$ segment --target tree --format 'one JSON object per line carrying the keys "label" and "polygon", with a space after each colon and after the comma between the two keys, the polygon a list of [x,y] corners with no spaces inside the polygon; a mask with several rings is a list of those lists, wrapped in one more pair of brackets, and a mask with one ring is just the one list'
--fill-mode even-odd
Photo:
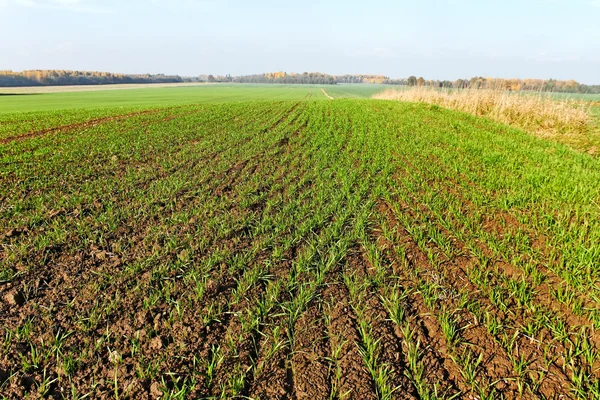
{"label": "tree", "polygon": [[407,81],[409,86],[416,86],[417,82],[417,78],[414,76],[410,76]]}
{"label": "tree", "polygon": [[453,83],[454,88],[458,88],[460,89],[467,88],[469,82],[462,79],[458,79]]}

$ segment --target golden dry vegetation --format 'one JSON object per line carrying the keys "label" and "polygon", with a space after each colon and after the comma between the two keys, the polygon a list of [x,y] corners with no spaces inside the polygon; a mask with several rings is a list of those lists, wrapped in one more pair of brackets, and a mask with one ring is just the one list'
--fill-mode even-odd
{"label": "golden dry vegetation", "polygon": [[543,137],[547,137],[581,148],[592,148],[590,137],[593,133],[590,103],[565,98],[561,99],[555,98],[548,94],[530,94],[516,93],[502,90],[480,89],[448,90],[438,90],[427,87],[415,87],[408,90],[389,89],[372,96],[377,99],[394,100],[434,104],[442,107],[469,113],[473,115],[486,117],[498,122],[505,123],[528,131]]}

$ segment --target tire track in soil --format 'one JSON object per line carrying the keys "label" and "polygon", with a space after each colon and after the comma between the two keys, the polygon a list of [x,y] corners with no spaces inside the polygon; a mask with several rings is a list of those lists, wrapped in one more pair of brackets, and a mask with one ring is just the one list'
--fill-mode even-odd
{"label": "tire track in soil", "polygon": [[[249,369],[255,360],[259,364],[262,350],[260,344],[262,335],[256,330],[240,341],[242,345],[237,348],[237,355],[228,359],[217,373],[218,384],[226,384],[230,373],[237,365],[241,365],[243,370]],[[253,305],[251,299],[256,299],[265,294],[266,283],[252,288],[246,295],[242,303],[236,304],[234,308],[226,312],[227,320],[225,324],[219,323],[221,334],[213,337],[215,343],[223,343],[222,337],[239,337],[242,333],[239,319],[230,317],[245,311]],[[277,363],[283,350],[280,350],[272,356],[264,367],[265,371],[272,371],[267,380],[270,393],[281,395],[290,391],[288,386],[275,384],[275,382],[285,382],[285,365]],[[285,262],[271,265],[267,273],[273,276],[272,281],[282,280],[289,276],[292,260],[296,258],[298,250],[295,246],[286,251]],[[288,140],[280,140],[274,145],[280,149],[285,147],[285,151],[289,152],[293,149]],[[254,386],[259,386],[260,382],[258,384],[251,379],[246,378],[244,393],[252,392]],[[290,135],[286,135],[285,138],[294,138],[300,136],[307,124],[303,124]],[[280,180],[289,170],[279,167],[275,176],[275,181]],[[270,322],[261,322],[261,329],[265,334],[269,334],[270,327],[274,324]],[[279,301],[284,301],[286,295],[282,294]],[[266,202],[262,201],[259,205],[264,208]],[[275,155],[281,154],[281,150],[276,150]],[[292,162],[294,158],[290,158],[287,162]],[[219,395],[216,391],[212,395]],[[283,192],[282,188],[278,191]],[[210,338],[207,342],[211,342]]]}
{"label": "tire track in soil", "polygon": [[322,87],[321,90],[324,96],[330,100],[334,100],[334,98],[327,93]]}
{"label": "tire track in soil", "polygon": [[0,139],[0,144],[6,144],[17,141],[22,141],[28,139],[40,137],[57,132],[68,132],[80,128],[88,128],[109,122],[116,121],[126,120],[132,117],[141,115],[154,114],[164,111],[168,111],[168,108],[163,108],[161,109],[156,109],[141,111],[125,114],[92,119],[84,122],[71,124],[29,132],[25,134]]}
{"label": "tire track in soil", "polygon": [[[441,286],[449,295],[444,301],[459,310],[456,298],[452,293],[468,292],[470,298],[482,304],[486,310],[494,310],[501,321],[511,317],[493,305],[469,279],[466,270],[471,261],[466,256],[461,260],[451,260],[441,263],[441,271],[436,271],[430,266],[426,256],[398,221],[392,208],[387,203],[379,203],[378,211],[396,232],[396,244],[392,244],[381,235],[376,239],[392,261],[395,268],[400,268],[402,261],[396,260],[389,249],[393,249],[395,245],[400,245],[405,251],[409,264],[418,263],[426,266],[425,270],[432,271],[428,279]],[[489,332],[486,328],[478,323],[476,316],[464,310],[460,314],[461,336],[466,342],[474,346],[484,357],[480,367],[480,376],[489,377],[491,382],[496,382],[495,388],[508,399],[528,398],[519,392],[514,380],[516,373],[506,351]],[[539,391],[550,398],[563,389],[570,386],[570,381],[558,366],[553,364],[547,372],[551,375],[541,383]],[[542,364],[543,354],[540,348],[522,336],[519,341],[519,353],[528,355],[527,359],[532,361],[531,366],[541,371],[547,368]],[[442,253],[435,246],[431,245],[440,255]],[[406,206],[405,211],[411,214]],[[460,246],[456,241],[454,244]]]}
{"label": "tire track in soil", "polygon": [[[307,393],[322,393],[318,398],[327,398],[330,370],[326,360],[326,351],[329,347],[327,338],[323,336],[324,327],[320,321],[316,326],[311,325],[311,318],[306,316],[306,313],[319,315],[323,315],[316,301],[323,288],[317,288],[311,301],[295,322],[293,327],[286,327],[286,321],[280,317],[265,323],[266,329],[265,339],[261,341],[258,354],[260,364],[266,356],[264,353],[271,334],[275,326],[288,330],[288,334],[294,338],[293,348],[285,347],[280,350],[267,361],[268,366],[257,375],[251,383],[247,394],[253,398],[270,398],[280,396],[287,398],[305,398]],[[314,278],[313,273],[301,272],[296,278],[303,284],[310,284]],[[331,223],[333,219],[329,218],[320,225],[322,230]],[[315,346],[316,352],[311,353],[307,347],[318,342],[320,346]],[[289,141],[287,137],[278,142],[290,147]],[[310,121],[306,120],[302,124],[301,129],[305,129]],[[307,359],[298,360],[300,354],[306,355]],[[301,190],[307,190],[311,186],[302,185]],[[312,338],[309,339],[303,338],[306,333]],[[307,368],[307,362],[310,363],[310,372]],[[307,372],[312,374],[310,378],[306,376]],[[295,289],[290,295],[295,296]],[[315,386],[313,379],[318,381]],[[292,137],[298,135],[297,131]],[[298,344],[301,348],[297,348]]]}

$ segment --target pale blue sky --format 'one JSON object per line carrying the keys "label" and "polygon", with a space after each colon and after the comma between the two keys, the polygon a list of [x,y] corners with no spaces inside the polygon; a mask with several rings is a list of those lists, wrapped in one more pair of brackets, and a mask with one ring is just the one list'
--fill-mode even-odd
{"label": "pale blue sky", "polygon": [[600,0],[521,0],[321,1],[307,0],[294,2],[257,0],[0,0],[0,69],[71,69],[137,73],[166,73],[193,75],[208,73],[237,75],[280,70],[300,72],[319,71],[333,74],[354,73],[384,74],[392,77],[423,76],[428,79],[452,79],[475,76],[573,79],[590,84],[600,84]]}

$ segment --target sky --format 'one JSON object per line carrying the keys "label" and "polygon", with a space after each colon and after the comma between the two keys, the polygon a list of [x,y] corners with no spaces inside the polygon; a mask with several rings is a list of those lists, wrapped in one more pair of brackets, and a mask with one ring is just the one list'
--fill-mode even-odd
{"label": "sky", "polygon": [[476,76],[509,78],[572,79],[589,84],[600,84],[600,0],[420,0],[404,1],[306,0],[294,2],[257,0],[0,0],[0,69],[60,69],[105,71],[127,73],[160,73],[193,76],[202,74],[237,75],[277,71],[297,72],[316,71],[333,74],[382,74],[396,79],[413,75],[431,79],[451,80]]}

